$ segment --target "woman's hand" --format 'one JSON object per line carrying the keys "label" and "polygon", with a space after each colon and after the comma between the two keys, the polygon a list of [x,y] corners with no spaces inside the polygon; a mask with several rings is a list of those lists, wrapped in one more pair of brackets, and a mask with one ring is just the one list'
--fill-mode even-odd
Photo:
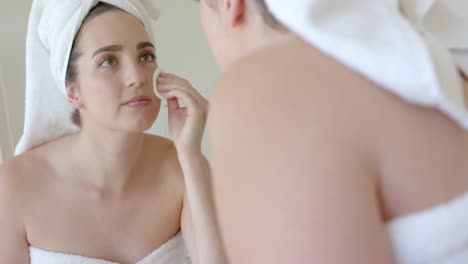
{"label": "woman's hand", "polygon": [[[201,153],[201,143],[206,123],[208,112],[208,101],[186,80],[173,74],[165,73],[161,72],[157,81],[157,89],[160,94],[168,100],[169,125],[173,140],[179,154],[187,154]],[[178,100],[181,100],[185,106],[181,107]]]}

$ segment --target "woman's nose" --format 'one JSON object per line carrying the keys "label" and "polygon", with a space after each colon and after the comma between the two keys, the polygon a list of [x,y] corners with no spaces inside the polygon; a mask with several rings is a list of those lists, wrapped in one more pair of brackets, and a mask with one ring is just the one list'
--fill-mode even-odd
{"label": "woman's nose", "polygon": [[145,83],[145,71],[143,66],[137,63],[130,63],[127,69],[127,79],[126,83],[127,87],[140,87],[144,85]]}

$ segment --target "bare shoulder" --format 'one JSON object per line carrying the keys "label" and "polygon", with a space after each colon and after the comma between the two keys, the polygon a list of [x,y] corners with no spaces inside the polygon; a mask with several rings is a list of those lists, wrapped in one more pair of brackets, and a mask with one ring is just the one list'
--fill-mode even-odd
{"label": "bare shoulder", "polygon": [[24,177],[22,176],[23,172],[20,161],[14,159],[5,163],[7,164],[0,165],[0,214],[1,218],[0,222],[2,225],[0,228],[1,231],[7,224],[10,228],[12,226],[11,224],[17,221],[21,212],[18,210],[21,208],[22,202],[25,198],[20,194],[23,193]]}
{"label": "bare shoulder", "polygon": [[15,203],[19,203],[24,200],[33,193],[32,191],[35,181],[40,175],[39,171],[45,166],[45,161],[38,157],[36,154],[27,152],[27,153],[21,155],[13,158],[0,166],[0,201],[8,198],[13,199]]}
{"label": "bare shoulder", "polygon": [[172,140],[171,140],[167,138],[151,134],[145,134],[145,136],[147,151],[153,155],[158,157],[163,161],[174,161],[174,159],[177,159],[177,154],[175,146]]}
{"label": "bare shoulder", "polygon": [[[219,82],[211,103],[210,119],[215,123],[220,122],[220,128],[233,121],[229,118],[251,121],[250,125],[259,124],[259,120],[282,118],[289,123],[296,121],[300,127],[328,131],[333,133],[338,132],[341,137],[359,136],[359,133],[343,133],[343,129],[347,130],[352,122],[359,122],[365,117],[372,113],[369,97],[376,96],[376,85],[300,40],[293,38],[259,51],[233,65],[224,75]],[[367,128],[363,125],[358,128],[362,133]],[[263,118],[253,113],[263,114]]]}
{"label": "bare shoulder", "polygon": [[[209,121],[214,193],[218,217],[228,254],[235,263],[257,263],[261,261],[272,263],[296,262],[339,263],[343,262],[356,263],[370,262],[391,263],[389,246],[376,204],[372,137],[367,129],[368,122],[362,122],[369,116],[365,98],[361,95],[376,88],[373,84],[331,59],[298,40],[293,39],[260,51],[234,65],[221,80],[211,105],[210,122]],[[255,252],[246,252],[245,248],[254,248]],[[243,227],[243,233],[238,231],[238,225]],[[336,237],[344,238],[337,242]]]}
{"label": "bare shoulder", "polygon": [[163,170],[164,174],[169,176],[173,179],[183,180],[183,175],[180,166],[175,145],[174,145],[173,141],[167,138],[155,135],[146,134],[147,150],[147,157],[153,161],[152,164],[159,170]]}
{"label": "bare shoulder", "polygon": [[23,209],[28,195],[26,187],[27,183],[23,166],[25,166],[23,158],[15,158],[0,166],[0,232],[2,236],[0,243],[0,263],[28,263],[28,245],[22,209]]}
{"label": "bare shoulder", "polygon": [[0,188],[4,188],[2,190],[7,192],[9,191],[13,192],[17,192],[19,188],[27,182],[28,172],[33,170],[34,165],[32,164],[37,163],[33,155],[28,153],[15,157],[8,161],[4,164],[0,165]]}
{"label": "bare shoulder", "polygon": [[[210,142],[216,147],[212,151],[214,158],[219,153],[233,153],[232,149],[236,148],[256,135],[258,140],[251,143],[248,150],[241,150],[242,155],[249,157],[258,141],[271,142],[272,152],[284,153],[284,149],[291,149],[293,139],[300,139],[302,145],[297,147],[296,152],[322,148],[340,150],[330,157],[331,165],[349,162],[356,164],[366,164],[367,172],[380,182],[378,188],[388,194],[382,199],[388,209],[386,215],[395,216],[425,208],[450,199],[466,190],[467,133],[446,116],[435,109],[414,105],[387,91],[371,81],[301,41],[293,39],[262,50],[232,66],[220,81],[211,104],[210,125]],[[422,165],[416,166],[413,157],[418,157]],[[429,191],[436,188],[440,191],[436,195]],[[421,194],[414,200],[414,190]],[[403,199],[412,203],[397,203]],[[452,172],[448,178],[446,171]]]}
{"label": "bare shoulder", "polygon": [[14,160],[7,161],[7,163],[0,165],[0,203],[5,202],[6,203],[15,200],[14,198],[16,191],[21,185],[21,174],[21,170],[19,162],[15,162]]}
{"label": "bare shoulder", "polygon": [[145,134],[145,139],[147,146],[154,150],[158,150],[163,152],[166,151],[173,146],[173,142],[169,139],[164,137],[152,134]]}
{"label": "bare shoulder", "polygon": [[[300,40],[293,38],[259,51],[235,64],[228,70],[219,83],[211,104],[209,125],[213,170],[219,177],[214,176],[219,185],[234,186],[238,180],[242,180],[242,176],[226,176],[228,171],[234,171],[241,175],[249,175],[246,171],[265,172],[254,174],[263,184],[284,169],[297,168],[298,173],[282,172],[291,179],[299,179],[302,175],[308,183],[303,186],[313,186],[315,182],[330,181],[345,182],[350,180],[351,170],[367,186],[374,186],[374,139],[371,121],[373,112],[369,110],[377,100],[369,100],[369,97],[376,97],[374,84]],[[308,192],[308,200],[313,199],[318,192]],[[332,179],[328,176],[332,170],[337,179]],[[277,170],[271,169],[281,165]]]}

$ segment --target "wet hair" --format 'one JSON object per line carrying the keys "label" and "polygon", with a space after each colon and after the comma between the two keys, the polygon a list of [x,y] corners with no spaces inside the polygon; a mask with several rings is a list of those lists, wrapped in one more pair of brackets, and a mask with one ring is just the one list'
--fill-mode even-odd
{"label": "wet hair", "polygon": [[[81,53],[78,48],[77,43],[80,36],[80,30],[76,36],[73,43],[68,63],[67,67],[66,76],[66,82],[76,82],[78,74],[78,67],[77,63],[79,58],[81,57]],[[117,7],[103,2],[99,2],[96,6],[92,8],[86,17],[83,21],[81,28],[88,22],[102,14],[110,11],[121,10]],[[75,109],[71,117],[72,122],[77,126],[81,126],[81,119],[80,114],[78,109]]]}

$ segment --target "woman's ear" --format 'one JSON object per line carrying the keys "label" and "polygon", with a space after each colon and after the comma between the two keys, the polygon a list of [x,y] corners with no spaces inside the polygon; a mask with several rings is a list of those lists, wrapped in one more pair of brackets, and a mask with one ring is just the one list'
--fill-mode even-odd
{"label": "woman's ear", "polygon": [[224,12],[226,12],[229,21],[230,26],[235,27],[237,26],[244,20],[246,12],[246,5],[245,0],[223,0],[223,4],[222,8]]}
{"label": "woman's ear", "polygon": [[79,90],[75,82],[66,81],[66,85],[67,99],[70,104],[71,105],[78,110],[83,108],[84,106],[82,102],[81,101]]}

